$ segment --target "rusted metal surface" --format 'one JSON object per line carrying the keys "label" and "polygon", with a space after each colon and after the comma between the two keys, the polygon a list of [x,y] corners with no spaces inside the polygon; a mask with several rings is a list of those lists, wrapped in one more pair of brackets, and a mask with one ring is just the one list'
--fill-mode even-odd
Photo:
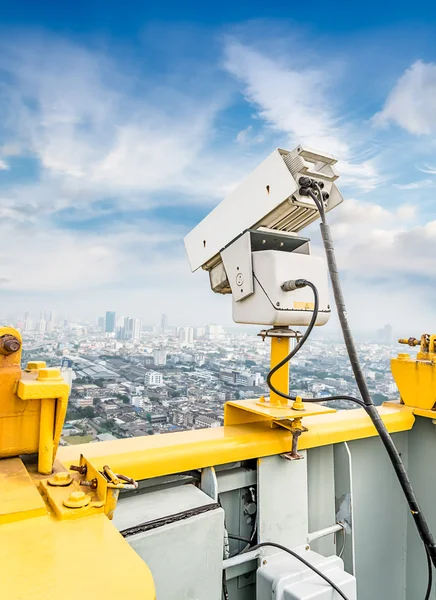
{"label": "rusted metal surface", "polygon": [[19,351],[21,347],[21,343],[19,339],[13,335],[7,334],[0,337],[0,353],[4,355],[9,355]]}
{"label": "rusted metal surface", "polygon": [[87,469],[86,465],[70,465],[69,469],[73,471],[75,471],[81,474],[82,475],[86,475],[87,471]]}

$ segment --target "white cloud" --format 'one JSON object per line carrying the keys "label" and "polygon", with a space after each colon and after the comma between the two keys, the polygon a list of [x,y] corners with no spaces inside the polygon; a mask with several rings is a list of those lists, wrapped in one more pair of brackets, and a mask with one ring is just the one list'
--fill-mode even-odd
{"label": "white cloud", "polygon": [[411,182],[407,184],[394,184],[395,187],[401,190],[412,190],[423,189],[431,187],[434,185],[433,181],[430,179],[426,179],[418,181],[412,182]]}
{"label": "white cloud", "polygon": [[417,167],[419,171],[429,174],[436,175],[436,168],[426,165],[425,164],[424,168]]}
{"label": "white cloud", "polygon": [[17,45],[4,41],[0,49],[0,66],[9,76],[3,87],[7,90],[0,98],[2,112],[7,115],[5,122],[9,128],[10,138],[3,147],[9,154],[16,154],[18,149],[41,160],[43,184],[51,187],[51,205],[85,204],[109,194],[123,199],[123,203],[139,204],[143,208],[153,204],[152,195],[157,192],[168,192],[169,203],[174,203],[174,192],[185,194],[184,202],[194,203],[222,197],[226,190],[225,182],[241,179],[245,172],[245,157],[230,149],[226,154],[216,151],[212,143],[215,135],[215,118],[227,104],[227,94],[212,83],[204,83],[199,94],[187,85],[185,91],[179,86],[148,80],[135,71],[134,64],[129,67],[101,53],[93,52],[71,44],[48,39],[41,46],[31,39],[18,50]]}
{"label": "white cloud", "polygon": [[0,160],[0,171],[3,170],[8,170],[9,168],[9,167],[5,161],[1,159]]}
{"label": "white cloud", "polygon": [[375,115],[374,122],[379,125],[385,125],[389,123],[394,123],[412,134],[423,135],[434,133],[436,129],[436,63],[425,63],[420,60],[414,63],[403,73],[390,93],[381,112]]}
{"label": "white cloud", "polygon": [[331,73],[326,70],[294,68],[291,60],[274,59],[250,47],[235,41],[229,41],[226,47],[225,69],[244,84],[244,95],[247,101],[257,107],[259,116],[269,124],[273,129],[288,134],[291,145],[301,144],[333,154],[340,159],[340,166],[344,181],[364,189],[372,189],[380,182],[374,161],[368,160],[358,162],[354,157],[356,149],[352,141],[354,136],[350,126],[345,125],[339,110],[333,101],[329,87]]}

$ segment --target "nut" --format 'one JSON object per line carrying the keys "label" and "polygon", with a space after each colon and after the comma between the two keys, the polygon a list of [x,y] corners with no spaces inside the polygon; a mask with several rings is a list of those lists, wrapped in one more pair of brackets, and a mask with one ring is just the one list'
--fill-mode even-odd
{"label": "nut", "polygon": [[7,355],[13,354],[18,351],[21,347],[21,343],[19,339],[13,335],[7,334],[0,337],[0,354]]}
{"label": "nut", "polygon": [[48,479],[48,484],[52,486],[56,486],[65,487],[71,484],[72,480],[72,479],[71,475],[67,472],[58,472]]}
{"label": "nut", "polygon": [[91,497],[82,491],[76,491],[71,493],[68,499],[63,501],[64,506],[71,508],[79,508],[87,506],[91,502]]}

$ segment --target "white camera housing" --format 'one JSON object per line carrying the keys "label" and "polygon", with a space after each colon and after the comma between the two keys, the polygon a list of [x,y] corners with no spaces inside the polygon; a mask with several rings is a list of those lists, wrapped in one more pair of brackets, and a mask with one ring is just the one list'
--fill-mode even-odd
{"label": "white camera housing", "polygon": [[246,230],[264,227],[274,230],[296,233],[320,217],[313,199],[299,194],[299,179],[303,176],[315,179],[324,185],[323,192],[330,196],[324,203],[326,213],[344,201],[334,182],[338,177],[333,166],[337,161],[333,156],[311,150],[298,146],[294,151],[276,149],[185,237],[185,245],[192,272],[201,267],[209,271],[221,261],[220,252]]}
{"label": "white camera housing", "polygon": [[209,272],[210,284],[214,292],[233,295],[233,320],[238,323],[257,324],[277,326],[304,326],[310,323],[314,307],[313,291],[308,286],[285,292],[281,286],[286,280],[305,279],[311,281],[318,289],[319,307],[315,325],[324,325],[330,317],[327,268],[324,259],[310,256],[310,243],[308,239],[299,237],[296,233],[320,217],[318,209],[311,197],[300,194],[300,177],[308,177],[317,182],[322,189],[324,207],[326,212],[344,201],[334,182],[338,177],[333,167],[336,161],[332,156],[299,147],[290,152],[278,148],[197,226],[185,237],[185,245],[192,271],[201,267]]}

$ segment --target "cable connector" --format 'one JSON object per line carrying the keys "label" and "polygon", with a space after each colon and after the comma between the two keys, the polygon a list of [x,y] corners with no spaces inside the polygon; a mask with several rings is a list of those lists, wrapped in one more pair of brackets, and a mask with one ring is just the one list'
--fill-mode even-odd
{"label": "cable connector", "polygon": [[298,279],[294,280],[290,280],[286,281],[281,285],[281,289],[286,292],[293,291],[307,286],[307,281],[304,279]]}

